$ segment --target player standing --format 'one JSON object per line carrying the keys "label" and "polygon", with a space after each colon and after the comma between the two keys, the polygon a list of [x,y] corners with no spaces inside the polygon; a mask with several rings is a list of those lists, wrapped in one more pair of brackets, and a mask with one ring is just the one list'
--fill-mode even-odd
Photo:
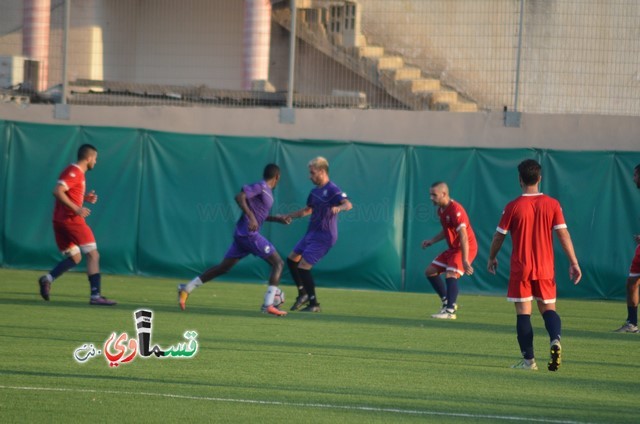
{"label": "player standing", "polygon": [[230,271],[239,260],[250,254],[260,257],[271,266],[271,273],[269,279],[269,285],[265,294],[262,311],[278,316],[287,316],[286,312],[279,309],[273,305],[275,296],[284,264],[280,256],[273,245],[260,232],[263,222],[268,221],[290,224],[291,219],[284,216],[270,216],[269,213],[274,202],[272,190],[277,186],[280,178],[280,168],[274,164],[268,164],[263,170],[263,180],[252,184],[244,185],[235,198],[238,205],[243,213],[237,222],[234,234],[234,240],[224,257],[223,261],[208,269],[188,283],[178,285],[178,301],[181,309],[185,311],[187,298],[194,289],[213,279]]}
{"label": "player standing", "polygon": [[324,157],[317,157],[308,162],[309,178],[316,186],[310,193],[305,207],[286,216],[290,218],[299,218],[312,214],[306,234],[296,245],[288,257],[287,261],[290,272],[298,288],[298,296],[291,310],[299,310],[305,303],[310,304],[301,311],[308,312],[320,312],[320,308],[315,291],[315,283],[310,270],[321,258],[325,256],[337,240],[338,235],[337,224],[337,213],[352,209],[352,205],[347,196],[337,185],[329,180],[329,162]]}
{"label": "player standing", "polygon": [[[426,248],[446,238],[449,248],[435,258],[425,271],[425,275],[442,301],[442,307],[438,313],[431,315],[432,318],[441,319],[456,319],[457,299],[459,291],[458,284],[458,278],[465,274],[472,275],[473,271],[472,263],[477,254],[477,242],[466,211],[459,203],[450,198],[448,185],[443,182],[436,182],[431,185],[430,192],[430,198],[434,205],[438,207],[437,211],[443,230],[431,239],[422,241],[422,249]],[[446,272],[446,288],[440,276],[442,272]]]}
{"label": "player standing", "polygon": [[[627,332],[632,333],[639,333],[638,324],[638,306],[640,299],[639,289],[640,287],[640,234],[635,234],[634,239],[637,244],[634,257],[633,257],[628,276],[626,286],[627,309],[628,313],[626,322],[619,328],[615,332],[623,333]],[[640,189],[640,163],[634,168],[633,180],[637,188]]]}
{"label": "player standing", "polygon": [[57,183],[53,191],[55,202],[53,218],[53,226],[57,245],[59,249],[66,258],[60,262],[47,274],[39,278],[40,293],[44,300],[49,301],[51,285],[58,277],[78,264],[82,258],[81,254],[85,254],[87,258],[87,274],[91,289],[90,305],[114,306],[117,302],[104,298],[101,294],[101,276],[99,266],[99,255],[96,242],[91,228],[86,224],[85,218],[90,215],[90,209],[83,207],[84,200],[93,204],[97,202],[98,197],[93,190],[85,196],[85,173],[93,169],[97,162],[98,153],[96,148],[89,144],[84,144],[77,150],[77,162],[66,167],[60,175]]}
{"label": "player standing", "polygon": [[541,180],[541,165],[530,158],[520,163],[518,167],[520,184],[523,194],[506,205],[491,244],[487,268],[489,272],[495,274],[498,263],[496,257],[508,232],[511,232],[513,248],[511,258],[507,299],[515,304],[517,319],[517,337],[523,359],[511,368],[530,370],[538,370],[534,355],[533,339],[534,335],[531,323],[532,301],[535,298],[550,338],[550,360],[548,364],[548,371],[556,371],[561,364],[561,320],[556,311],[556,289],[554,265],[553,234],[554,230],[570,263],[569,278],[577,285],[582,275],[560,205],[556,199],[539,192],[539,184]]}

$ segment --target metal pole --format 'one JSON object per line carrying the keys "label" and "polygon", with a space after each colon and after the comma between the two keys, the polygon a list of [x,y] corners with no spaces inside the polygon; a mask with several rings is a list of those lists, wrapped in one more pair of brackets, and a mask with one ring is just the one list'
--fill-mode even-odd
{"label": "metal pole", "polygon": [[520,73],[521,57],[522,43],[523,25],[524,15],[524,0],[520,0],[520,8],[519,27],[518,48],[517,52],[516,75],[515,87],[514,104],[514,111],[518,111],[518,99],[519,93]]}
{"label": "metal pole", "polygon": [[61,102],[63,105],[67,105],[68,89],[68,78],[67,74],[68,70],[68,47],[69,39],[70,17],[70,0],[65,0],[64,5],[64,19],[63,42],[63,53],[62,76],[62,97]]}
{"label": "metal pole", "polygon": [[296,23],[297,11],[296,0],[291,0],[290,3],[291,17],[290,40],[289,71],[289,78],[287,100],[287,108],[290,109],[293,107],[294,83],[295,61],[296,39]]}

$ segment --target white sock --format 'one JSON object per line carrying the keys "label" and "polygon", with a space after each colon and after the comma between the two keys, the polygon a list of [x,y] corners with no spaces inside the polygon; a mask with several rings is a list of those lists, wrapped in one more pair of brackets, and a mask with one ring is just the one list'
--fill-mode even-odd
{"label": "white sock", "polygon": [[268,287],[264,297],[264,306],[268,306],[273,305],[274,299],[277,290],[276,286],[269,285]]}
{"label": "white sock", "polygon": [[199,277],[197,277],[192,280],[186,285],[185,290],[187,293],[191,293],[194,289],[203,285],[204,284]]}
{"label": "white sock", "polygon": [[45,277],[46,280],[50,283],[52,283],[54,280],[52,276],[48,273]]}

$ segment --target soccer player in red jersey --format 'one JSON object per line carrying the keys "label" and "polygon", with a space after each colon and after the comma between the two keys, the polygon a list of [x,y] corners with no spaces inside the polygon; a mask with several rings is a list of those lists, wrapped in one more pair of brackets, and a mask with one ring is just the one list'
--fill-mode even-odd
{"label": "soccer player in red jersey", "polygon": [[[437,213],[442,226],[443,230],[431,239],[422,241],[422,249],[426,248],[441,240],[446,239],[449,248],[436,257],[426,269],[425,274],[436,292],[440,296],[442,303],[441,311],[430,316],[433,318],[440,319],[456,319],[458,288],[458,278],[465,274],[472,275],[474,270],[471,264],[476,256],[478,248],[474,232],[471,226],[469,218],[463,207],[457,202],[450,198],[448,185],[443,182],[434,182],[430,189],[430,198],[434,205],[438,206]],[[446,288],[440,276],[441,273],[446,273]]]}
{"label": "soccer player in red jersey", "polygon": [[[633,257],[628,276],[626,285],[627,293],[627,307],[628,313],[626,322],[618,329],[614,332],[627,333],[639,333],[638,322],[638,306],[640,299],[639,289],[640,287],[640,234],[635,234],[634,239],[637,244],[634,257]],[[634,169],[633,180],[637,188],[640,189],[640,163]]]}
{"label": "soccer player in red jersey", "polygon": [[53,191],[55,202],[53,218],[53,225],[56,242],[59,249],[66,258],[57,264],[50,272],[39,279],[40,293],[44,300],[49,301],[51,284],[57,278],[80,262],[84,253],[87,258],[87,273],[91,288],[90,305],[115,306],[115,301],[104,298],[101,294],[101,277],[99,267],[99,255],[95,239],[91,228],[86,224],[85,219],[92,212],[82,205],[86,201],[93,204],[97,202],[98,197],[93,190],[85,195],[85,173],[93,169],[96,164],[98,153],[96,148],[89,144],[84,144],[78,150],[76,163],[70,165],[63,170]]}
{"label": "soccer player in red jersey", "polygon": [[533,329],[531,324],[532,300],[535,298],[550,338],[550,348],[551,356],[548,366],[548,371],[556,371],[561,363],[561,320],[556,311],[556,289],[554,265],[553,237],[551,233],[555,232],[570,263],[569,270],[569,278],[577,285],[582,275],[560,205],[556,199],[539,192],[539,184],[541,180],[541,166],[537,161],[529,159],[520,163],[518,167],[520,184],[523,194],[506,205],[491,244],[487,268],[489,272],[495,274],[498,263],[496,257],[508,232],[511,232],[512,250],[507,299],[515,304],[517,319],[517,337],[523,357],[521,361],[511,368],[537,370],[534,354],[533,341]]}

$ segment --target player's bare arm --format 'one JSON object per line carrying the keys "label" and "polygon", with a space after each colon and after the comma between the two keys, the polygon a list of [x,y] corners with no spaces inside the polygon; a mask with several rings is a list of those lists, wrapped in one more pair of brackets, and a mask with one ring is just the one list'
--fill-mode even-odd
{"label": "player's bare arm", "polygon": [[580,268],[578,262],[571,239],[569,232],[566,228],[561,228],[556,230],[556,234],[560,242],[562,248],[570,262],[569,271],[569,275],[574,284],[578,284],[582,276],[582,273]]}
{"label": "player's bare arm", "polygon": [[249,221],[248,226],[249,231],[256,231],[258,228],[258,223],[253,213],[247,203],[246,194],[242,191],[236,195],[235,199],[238,205],[243,212],[247,217]]}
{"label": "player's bare arm", "polygon": [[469,244],[467,231],[465,226],[461,226],[458,231],[460,239],[461,250],[463,267],[466,275],[472,275],[474,271],[471,265],[468,260]]}
{"label": "player's bare arm", "polygon": [[497,232],[494,235],[490,248],[489,257],[487,266],[487,270],[494,275],[498,266],[497,255],[502,246],[503,243],[506,237],[504,234]]}
{"label": "player's bare arm", "polygon": [[313,211],[312,207],[307,206],[297,211],[284,215],[292,219],[295,219],[303,217],[310,215]]}
{"label": "player's bare arm", "polygon": [[273,216],[268,216],[265,221],[273,222],[277,222],[286,225],[290,224],[292,221],[291,217],[290,217],[286,215],[277,215]]}
{"label": "player's bare arm", "polygon": [[351,210],[353,207],[351,203],[348,199],[343,199],[340,203],[340,205],[332,207],[332,212],[334,215],[340,212],[347,211]]}
{"label": "player's bare arm", "polygon": [[422,244],[422,248],[424,249],[440,241],[445,239],[445,233],[443,229],[442,231],[432,238],[431,239],[423,240]]}
{"label": "player's bare arm", "polygon": [[84,218],[90,215],[91,212],[90,209],[77,205],[73,203],[66,193],[67,189],[65,185],[61,184],[57,184],[53,191],[53,196],[68,208],[74,211],[78,215]]}

